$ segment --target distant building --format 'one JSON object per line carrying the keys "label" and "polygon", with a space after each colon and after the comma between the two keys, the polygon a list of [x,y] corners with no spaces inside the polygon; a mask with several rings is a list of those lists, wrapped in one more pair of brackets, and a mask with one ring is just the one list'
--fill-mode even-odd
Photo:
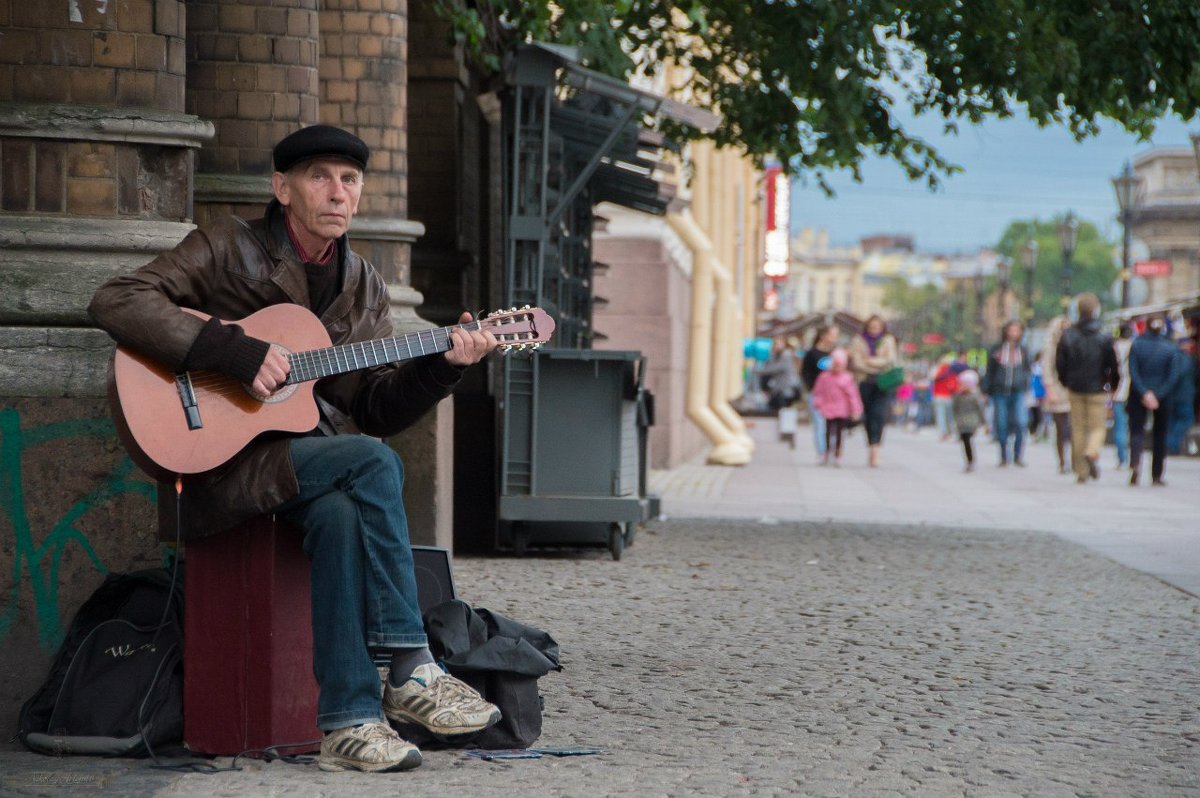
{"label": "distant building", "polygon": [[917,252],[912,236],[889,234],[864,237],[857,246],[830,246],[827,231],[804,228],[792,240],[791,251],[792,259],[786,295],[789,301],[781,304],[779,316],[783,318],[799,316],[810,312],[845,311],[862,318],[878,313],[888,318],[892,311],[883,304],[887,288],[895,278],[902,278],[911,285],[941,285],[950,262],[946,256]]}
{"label": "distant building", "polygon": [[787,284],[778,314],[778,318],[795,318],[809,313],[844,310],[857,314],[858,274],[862,259],[861,247],[830,247],[827,231],[804,228],[791,240],[791,260]]}
{"label": "distant building", "polygon": [[911,253],[915,251],[914,239],[911,235],[881,234],[862,238],[859,243],[864,255],[878,252],[904,252]]}
{"label": "distant building", "polygon": [[[1008,286],[1010,263],[996,251],[984,247],[972,253],[949,255],[918,251],[912,236],[892,234],[863,237],[857,246],[830,246],[826,231],[804,228],[792,239],[789,277],[776,318],[782,322],[814,313],[845,312],[861,319],[878,314],[889,320],[896,319],[896,311],[885,304],[889,289],[898,278],[913,287],[931,286],[944,293],[947,302],[953,303],[968,339],[979,337],[986,343],[998,340],[1002,324],[1020,312],[1015,294]],[[1007,287],[1003,293],[996,290],[998,283]]]}
{"label": "distant building", "polygon": [[1159,262],[1141,269],[1148,285],[1147,304],[1160,304],[1195,294],[1200,288],[1200,187],[1195,156],[1191,148],[1154,148],[1135,158],[1133,164],[1134,172],[1144,179],[1142,199],[1132,214],[1132,233],[1149,248],[1148,261]]}
{"label": "distant building", "polygon": [[864,239],[864,258],[860,268],[860,283],[863,287],[858,311],[866,316],[877,313],[886,317],[893,315],[893,311],[884,304],[887,287],[897,278],[903,279],[910,286],[932,285],[940,289],[944,283],[944,277],[950,265],[949,259],[942,255],[918,252],[911,248],[895,247],[887,249],[868,250]]}
{"label": "distant building", "polygon": [[[1014,292],[1010,289],[1011,265],[1007,258],[988,248],[982,248],[974,253],[951,256],[946,259],[947,267],[941,276],[941,285],[950,301],[954,302],[960,313],[966,308],[971,308],[974,318],[965,321],[974,325],[981,341],[986,345],[999,341],[1001,328],[1006,321],[1017,318],[1019,310]],[[1002,292],[996,290],[996,284],[1006,289]]]}

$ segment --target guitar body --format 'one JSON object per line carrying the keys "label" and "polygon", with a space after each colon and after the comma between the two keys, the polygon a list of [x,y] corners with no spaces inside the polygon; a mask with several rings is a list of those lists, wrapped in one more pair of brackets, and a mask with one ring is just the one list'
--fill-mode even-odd
{"label": "guitar body", "polygon": [[[317,379],[451,350],[451,328],[417,331],[406,335],[334,346],[320,320],[310,310],[294,304],[278,304],[264,308],[237,322],[248,335],[284,349],[291,368],[288,382],[268,398],[258,398],[236,379],[212,372],[175,373],[154,360],[121,346],[117,347],[110,376],[109,397],[118,434],[134,462],[151,476],[169,481],[176,475],[201,473],[221,466],[260,434],[267,432],[303,433],[314,429],[320,419],[313,392]],[[502,351],[534,349],[549,340],[555,328],[554,320],[542,309],[527,307],[498,312],[457,327],[491,332]],[[207,321],[211,316],[189,309],[182,310]]]}
{"label": "guitar body", "polygon": [[[257,436],[268,431],[303,433],[315,428],[320,418],[313,394],[314,382],[291,383],[264,401],[250,394],[248,387],[232,378],[212,372],[190,372],[185,376],[195,400],[191,425],[177,375],[157,361],[119,346],[115,352],[109,393],[119,434],[133,461],[153,476],[199,473],[210,470],[229,460]],[[238,322],[249,336],[275,343],[292,352],[330,347],[330,337],[318,318],[308,310],[295,304],[277,304],[262,309]],[[206,320],[209,315],[184,309]]]}

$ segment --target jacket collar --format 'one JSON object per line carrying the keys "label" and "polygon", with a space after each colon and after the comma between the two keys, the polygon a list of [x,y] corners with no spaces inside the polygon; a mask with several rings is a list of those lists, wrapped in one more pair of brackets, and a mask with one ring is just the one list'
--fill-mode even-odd
{"label": "jacket collar", "polygon": [[[271,199],[264,214],[265,230],[265,243],[268,253],[275,265],[270,278],[292,301],[305,307],[310,305],[306,273],[289,240],[283,215],[283,207],[277,199]],[[322,318],[328,321],[346,314],[350,309],[363,272],[361,259],[351,250],[348,235],[343,235],[336,243],[337,250],[334,260],[340,272],[340,289],[338,295],[326,310]]]}

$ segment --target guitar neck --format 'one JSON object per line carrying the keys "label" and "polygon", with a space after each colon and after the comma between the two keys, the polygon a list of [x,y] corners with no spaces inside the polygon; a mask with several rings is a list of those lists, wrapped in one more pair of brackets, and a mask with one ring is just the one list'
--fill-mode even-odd
{"label": "guitar neck", "polygon": [[398,362],[447,351],[452,348],[450,332],[454,329],[477,330],[482,329],[479,321],[466,324],[420,331],[390,338],[366,341],[319,349],[291,353],[288,357],[291,369],[286,383],[291,384],[314,380],[358,370]]}

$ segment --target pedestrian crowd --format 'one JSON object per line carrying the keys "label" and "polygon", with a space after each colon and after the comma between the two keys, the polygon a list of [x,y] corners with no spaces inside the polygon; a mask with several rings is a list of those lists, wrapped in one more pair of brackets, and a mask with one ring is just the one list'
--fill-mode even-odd
{"label": "pedestrian crowd", "polygon": [[[1074,298],[1072,316],[1060,315],[1046,326],[1040,349],[1031,352],[1025,326],[1012,319],[1001,327],[999,342],[985,352],[952,351],[925,368],[902,366],[898,341],[880,316],[872,316],[843,344],[841,331],[832,325],[819,328],[801,358],[788,346],[778,346],[760,373],[774,410],[803,401],[807,408],[819,464],[841,467],[845,440],[860,425],[866,436],[868,466],[880,466],[884,429],[890,422],[914,428],[934,427],[942,439],[962,445],[965,473],[975,471],[979,456],[973,441],[981,430],[995,446],[997,467],[1026,467],[1026,446],[1032,441],[1053,441],[1059,472],[1085,484],[1100,478],[1102,449],[1111,439],[1118,469],[1127,469],[1129,485],[1165,486],[1166,456],[1183,452],[1196,417],[1197,379],[1195,331],[1158,313],[1108,331],[1102,322],[1100,300],[1087,292]],[[1148,472],[1143,460],[1149,447]]]}

